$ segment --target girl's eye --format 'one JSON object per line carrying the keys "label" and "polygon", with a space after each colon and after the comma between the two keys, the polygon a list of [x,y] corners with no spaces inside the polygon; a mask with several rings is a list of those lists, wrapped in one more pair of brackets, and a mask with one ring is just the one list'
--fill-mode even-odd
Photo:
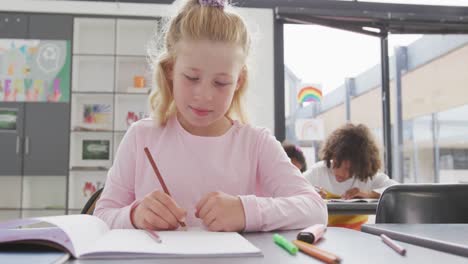
{"label": "girl's eye", "polygon": [[191,81],[197,81],[200,79],[197,77],[192,77],[188,75],[185,75],[184,73],[185,78]]}
{"label": "girl's eye", "polygon": [[226,82],[221,82],[215,81],[215,85],[219,87],[223,87],[231,84]]}

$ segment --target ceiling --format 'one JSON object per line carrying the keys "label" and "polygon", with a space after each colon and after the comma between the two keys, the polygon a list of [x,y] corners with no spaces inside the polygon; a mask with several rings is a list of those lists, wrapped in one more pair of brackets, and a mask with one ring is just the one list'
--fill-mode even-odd
{"label": "ceiling", "polygon": [[[264,8],[274,8],[277,19],[286,23],[315,24],[378,36],[384,35],[388,33],[399,34],[468,34],[468,7],[456,6],[440,6],[405,4],[395,4],[354,1],[316,0],[232,0],[233,6]],[[98,0],[102,2],[115,2],[171,4],[176,0]],[[84,1],[98,1],[96,0],[80,0]]]}

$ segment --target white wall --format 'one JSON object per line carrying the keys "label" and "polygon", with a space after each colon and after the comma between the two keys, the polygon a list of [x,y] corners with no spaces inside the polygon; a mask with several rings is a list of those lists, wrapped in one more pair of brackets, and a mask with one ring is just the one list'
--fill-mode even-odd
{"label": "white wall", "polygon": [[[235,8],[238,13],[243,16],[252,35],[253,40],[249,63],[250,71],[250,81],[249,90],[247,94],[247,110],[252,124],[265,127],[269,129],[274,133],[274,53],[273,49],[274,45],[273,32],[274,15],[272,9],[244,8]],[[181,1],[176,1],[173,5],[153,4],[114,3],[96,2],[74,1],[23,0],[1,0],[0,11],[16,12],[49,13],[92,15],[162,17],[175,12],[175,6],[179,5]]]}
{"label": "white wall", "polygon": [[252,35],[252,46],[250,55],[249,66],[250,81],[247,96],[248,101],[247,106],[247,110],[252,124],[268,128],[273,134],[274,132],[274,40],[273,31],[274,15],[272,9],[237,8],[238,13],[243,16]]}

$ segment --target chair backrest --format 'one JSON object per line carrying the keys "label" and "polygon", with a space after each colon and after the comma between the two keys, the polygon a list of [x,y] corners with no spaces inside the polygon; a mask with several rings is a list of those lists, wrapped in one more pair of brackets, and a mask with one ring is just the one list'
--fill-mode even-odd
{"label": "chair backrest", "polygon": [[386,189],[379,200],[376,216],[376,223],[468,223],[468,184],[402,184],[392,186]]}
{"label": "chair backrest", "polygon": [[81,212],[81,214],[85,214],[92,215],[94,211],[96,203],[98,200],[103,190],[103,188],[101,188],[94,193],[92,195],[87,202],[83,208]]}

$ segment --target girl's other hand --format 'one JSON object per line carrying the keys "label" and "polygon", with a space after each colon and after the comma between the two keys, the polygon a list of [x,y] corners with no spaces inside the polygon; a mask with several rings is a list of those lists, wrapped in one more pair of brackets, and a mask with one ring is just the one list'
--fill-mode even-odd
{"label": "girl's other hand", "polygon": [[314,186],[314,188],[318,194],[323,198],[321,199],[326,199],[327,197],[327,193],[322,187]]}
{"label": "girl's other hand", "polygon": [[131,215],[132,224],[137,228],[141,229],[158,230],[173,230],[179,228],[179,222],[185,222],[186,212],[183,208],[180,208],[174,200],[168,195],[162,191],[158,190],[148,194],[144,198],[132,212]]}
{"label": "girl's other hand", "polygon": [[206,227],[211,231],[241,231],[245,229],[245,212],[241,201],[239,197],[233,196],[220,192],[213,192],[207,194],[197,203],[195,216],[201,219]]}
{"label": "girl's other hand", "polygon": [[361,192],[360,189],[355,187],[350,189],[344,194],[342,196],[343,199],[362,198],[370,198],[368,194],[369,193]]}

